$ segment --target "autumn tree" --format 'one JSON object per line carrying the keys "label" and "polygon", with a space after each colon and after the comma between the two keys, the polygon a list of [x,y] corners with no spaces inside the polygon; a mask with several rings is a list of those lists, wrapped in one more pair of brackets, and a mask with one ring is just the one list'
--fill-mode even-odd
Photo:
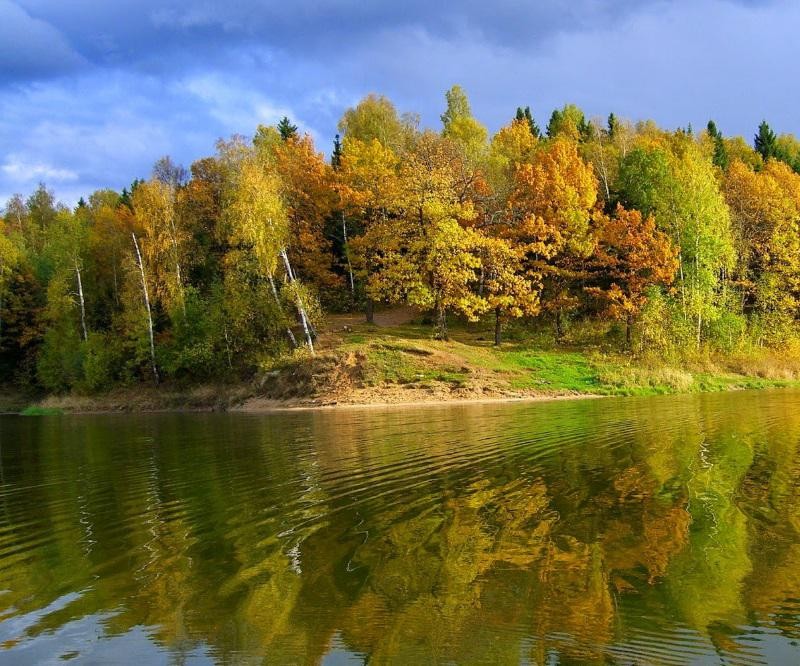
{"label": "autumn tree", "polygon": [[[376,259],[382,249],[383,240],[390,232],[390,219],[399,214],[402,207],[399,172],[400,160],[393,150],[375,139],[365,142],[348,136],[344,142],[337,178],[344,247],[351,284],[351,290],[355,291],[355,273],[366,285],[376,269]],[[367,323],[373,323],[373,301],[368,296],[366,311]],[[347,220],[351,220],[349,232]]]}
{"label": "autumn tree", "polygon": [[537,139],[541,137],[541,132],[532,115],[530,107],[527,105],[524,109],[521,107],[517,107],[515,118],[516,121],[525,121],[532,136]]}
{"label": "autumn tree", "polygon": [[0,351],[3,347],[3,307],[4,301],[7,297],[7,292],[11,283],[12,274],[20,258],[20,252],[9,236],[5,232],[4,225],[0,222]]}
{"label": "autumn tree", "polygon": [[596,296],[604,302],[606,311],[612,318],[625,321],[627,345],[631,346],[633,324],[647,300],[647,289],[656,286],[668,286],[673,282],[677,268],[677,251],[666,234],[658,230],[653,216],[643,217],[639,211],[623,209],[619,204],[613,216],[598,214],[594,226],[596,247],[590,260],[595,286],[587,287],[587,292]]}
{"label": "autumn tree", "polygon": [[369,94],[354,107],[347,109],[338,124],[338,128],[344,137],[349,137],[368,142],[375,138],[384,146],[400,152],[406,145],[415,127],[415,122],[413,118],[408,116],[401,118],[392,102],[383,95]]}
{"label": "autumn tree", "polygon": [[39,376],[44,386],[51,390],[62,390],[74,385],[82,376],[81,343],[88,340],[85,291],[86,274],[84,270],[87,251],[88,230],[85,216],[62,210],[48,228],[47,251],[52,269],[47,288],[47,302],[44,315],[48,323],[43,346],[37,362]]}
{"label": "autumn tree", "polygon": [[[308,347],[313,351],[312,326],[306,306],[308,296],[293,270],[287,250],[290,238],[290,223],[286,206],[282,197],[283,185],[276,173],[268,171],[263,163],[253,158],[242,162],[228,212],[231,222],[234,243],[244,243],[254,255],[260,274],[269,281],[275,302],[280,303],[275,277],[280,263],[284,271],[287,291],[296,308]],[[294,339],[290,330],[289,337]]]}
{"label": "autumn tree", "polygon": [[472,115],[471,107],[466,94],[461,86],[455,85],[445,93],[447,108],[441,116],[443,127],[442,134],[454,142],[463,149],[468,160],[477,160],[482,157],[486,147],[488,135],[486,128]]}
{"label": "autumn tree", "polygon": [[286,207],[291,241],[286,248],[295,274],[305,284],[314,286],[322,293],[340,291],[343,285],[339,274],[334,271],[335,260],[332,251],[332,244],[326,234],[326,226],[334,211],[337,202],[333,184],[333,169],[316,149],[310,136],[306,134],[301,137],[290,138],[284,141],[256,143],[259,160],[277,174],[281,187],[281,195]]}
{"label": "autumn tree", "polygon": [[573,104],[566,104],[563,108],[554,110],[548,123],[546,132],[548,137],[553,138],[558,136],[562,136],[575,141],[579,141],[588,137],[590,133],[590,128],[583,112],[579,107]]}
{"label": "autumn tree", "polygon": [[446,316],[449,310],[473,320],[486,309],[486,302],[475,293],[474,288],[479,279],[481,237],[468,225],[475,219],[475,210],[467,194],[472,180],[463,164],[464,154],[453,141],[428,132],[422,134],[401,168],[402,194],[403,201],[402,214],[391,220],[386,228],[381,249],[375,259],[377,269],[370,277],[367,289],[371,297],[396,302],[405,301],[436,313],[436,335],[444,340],[448,337]]}
{"label": "autumn tree", "polygon": [[506,237],[525,248],[527,269],[536,281],[541,280],[546,290],[543,307],[554,315],[558,336],[563,335],[563,315],[578,304],[578,299],[571,289],[580,270],[579,265],[591,252],[590,218],[597,199],[597,182],[591,167],[582,160],[574,141],[561,137],[549,142],[536,153],[532,163],[520,165],[515,174],[514,188],[509,199],[509,213],[505,231]]}
{"label": "autumn tree", "polygon": [[[800,313],[800,242],[798,238],[798,222],[800,218],[800,178],[787,164],[771,160],[762,171],[755,172],[737,159],[731,164],[724,186],[725,197],[730,208],[738,255],[737,276],[743,295],[743,309],[775,315],[780,319],[793,321]],[[780,333],[773,325],[773,333]]]}
{"label": "autumn tree", "polygon": [[153,282],[155,299],[164,305],[171,316],[175,316],[179,311],[184,317],[186,313],[185,284],[184,276],[186,237],[184,230],[180,227],[176,212],[175,200],[176,194],[173,186],[160,180],[153,179],[138,186],[132,197],[132,204],[137,223],[142,232],[140,247],[145,263],[149,266],[150,278]]}
{"label": "autumn tree", "polygon": [[485,237],[481,245],[482,273],[481,294],[487,302],[487,307],[493,311],[495,319],[494,334],[494,344],[500,346],[502,339],[502,327],[506,321],[526,316],[533,316],[539,313],[541,308],[540,298],[541,286],[538,274],[530,274],[525,267],[525,248],[500,237]]}

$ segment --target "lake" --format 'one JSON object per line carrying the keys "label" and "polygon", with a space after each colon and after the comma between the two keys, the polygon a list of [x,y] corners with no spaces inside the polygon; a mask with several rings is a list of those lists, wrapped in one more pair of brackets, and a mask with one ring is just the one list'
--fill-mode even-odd
{"label": "lake", "polygon": [[785,390],[685,396],[269,414],[178,414],[0,418],[0,663],[271,664],[673,664],[800,664],[800,392]]}

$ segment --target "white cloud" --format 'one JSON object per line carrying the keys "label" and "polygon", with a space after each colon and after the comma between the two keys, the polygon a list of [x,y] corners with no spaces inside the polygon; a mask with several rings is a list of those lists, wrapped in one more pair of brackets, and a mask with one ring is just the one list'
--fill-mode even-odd
{"label": "white cloud", "polygon": [[79,178],[77,173],[69,169],[57,168],[45,163],[35,163],[27,162],[18,156],[11,156],[7,160],[0,168],[0,170],[4,173],[13,181],[24,183],[39,180],[45,181],[66,182],[75,181]]}
{"label": "white cloud", "polygon": [[209,115],[216,119],[230,133],[252,132],[260,124],[268,125],[277,123],[283,116],[296,117],[293,111],[286,106],[275,103],[265,96],[252,90],[253,83],[235,80],[220,74],[209,73],[188,77],[178,82],[173,88],[178,92],[188,94],[203,102]]}

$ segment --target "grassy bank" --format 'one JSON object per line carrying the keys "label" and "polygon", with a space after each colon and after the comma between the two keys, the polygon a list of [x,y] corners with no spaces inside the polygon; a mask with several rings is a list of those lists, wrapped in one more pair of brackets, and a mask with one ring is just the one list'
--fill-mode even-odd
{"label": "grassy bank", "polygon": [[556,344],[548,332],[519,335],[497,348],[492,344],[490,328],[477,325],[454,325],[448,342],[432,339],[430,326],[414,320],[413,315],[394,315],[378,319],[379,325],[368,325],[355,316],[333,317],[319,341],[315,357],[300,351],[263,369],[254,381],[235,385],[174,386],[121,388],[102,395],[52,396],[35,403],[29,413],[129,411],[271,409],[278,407],[400,403],[561,397],[649,395],[800,386],[800,361],[768,353],[723,357],[705,357],[679,363],[622,353],[606,334],[588,329],[573,331],[569,338]]}

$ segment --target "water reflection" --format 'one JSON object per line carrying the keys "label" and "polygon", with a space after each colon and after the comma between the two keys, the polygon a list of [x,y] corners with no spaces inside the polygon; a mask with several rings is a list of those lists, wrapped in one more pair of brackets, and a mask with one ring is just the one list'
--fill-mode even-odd
{"label": "water reflection", "polygon": [[800,392],[774,392],[562,403],[287,414],[278,416],[198,415],[0,419],[0,662],[33,663],[64,658],[88,662],[195,663],[572,663],[793,663],[800,660],[800,408]]}

